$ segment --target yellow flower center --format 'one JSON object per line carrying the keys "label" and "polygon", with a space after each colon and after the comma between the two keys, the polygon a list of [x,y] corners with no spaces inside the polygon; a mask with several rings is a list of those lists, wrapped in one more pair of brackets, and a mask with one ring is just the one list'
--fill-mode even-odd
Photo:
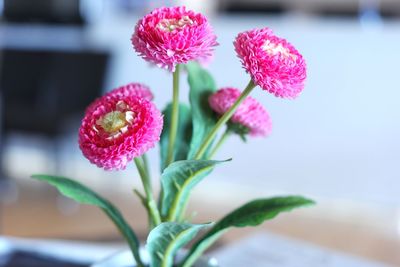
{"label": "yellow flower center", "polygon": [[181,29],[188,25],[190,25],[189,26],[194,24],[194,21],[192,20],[187,16],[183,16],[183,17],[178,20],[179,19],[164,19],[159,22],[157,26],[160,29],[164,31],[172,32],[177,29]]}
{"label": "yellow flower center", "polygon": [[278,54],[280,54],[283,56],[287,58],[290,57],[294,60],[298,59],[297,58],[297,56],[292,54],[289,49],[285,48],[282,44],[278,43],[279,44],[273,43],[269,40],[266,40],[262,47],[262,49],[270,55],[274,56]]}
{"label": "yellow flower center", "polygon": [[106,132],[111,133],[119,131],[122,128],[126,126],[126,122],[124,113],[117,111],[113,111],[109,113],[108,113],[101,118],[97,123],[99,125],[103,128]]}
{"label": "yellow flower center", "polygon": [[[101,127],[109,135],[106,139],[110,140],[116,138],[127,131],[129,126],[132,122],[134,118],[134,112],[130,111],[127,106],[125,102],[119,101],[116,105],[116,110],[108,113],[96,121],[96,125]],[[94,128],[98,133],[98,131],[95,125]]]}

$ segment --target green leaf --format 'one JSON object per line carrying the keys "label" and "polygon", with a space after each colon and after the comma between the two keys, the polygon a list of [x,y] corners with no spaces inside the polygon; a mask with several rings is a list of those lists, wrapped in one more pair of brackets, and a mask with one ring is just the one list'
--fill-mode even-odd
{"label": "green leaf", "polygon": [[[174,150],[174,161],[186,159],[188,154],[191,139],[192,135],[192,125],[190,108],[187,105],[179,103],[179,116],[178,127],[175,145]],[[166,166],[165,162],[166,162],[170,130],[171,119],[172,109],[172,103],[169,103],[163,112],[164,116],[164,127],[160,139],[161,168],[162,171]]]}
{"label": "green leaf", "polygon": [[212,171],[215,165],[225,161],[205,160],[184,160],[182,161],[178,161],[171,164],[165,169],[161,177],[161,183],[163,192],[161,213],[164,218],[166,217],[168,221],[174,221],[179,218],[185,207],[185,203],[187,203],[191,189],[203,179],[207,175]]}
{"label": "green leaf", "polygon": [[139,245],[140,245],[137,237],[131,228],[125,220],[122,215],[116,207],[112,205],[109,201],[103,198],[91,190],[83,185],[73,180],[63,177],[54,176],[46,175],[33,175],[32,178],[42,181],[46,182],[51,185],[57,188],[61,194],[76,201],[76,202],[84,204],[93,205],[101,208],[106,214],[110,218],[127,241],[137,262],[141,263],[138,251]]}
{"label": "green leaf", "polygon": [[[207,135],[216,123],[216,116],[209,106],[208,99],[211,94],[216,91],[216,85],[212,76],[196,62],[191,62],[186,65],[188,73],[188,82],[190,87],[189,100],[191,105],[192,111],[193,130],[194,134],[191,141],[188,159],[193,159],[199,148]],[[203,158],[207,158],[207,154],[206,152]]]}
{"label": "green leaf", "polygon": [[147,241],[147,249],[150,255],[152,267],[169,267],[173,266],[174,260],[175,255],[178,250],[183,247],[193,239],[197,234],[201,230],[209,226],[209,224],[193,225],[195,224],[182,223],[166,222],[161,224],[152,230],[149,235]]}
{"label": "green leaf", "polygon": [[237,227],[256,226],[277,216],[279,213],[292,210],[292,209],[313,204],[315,202],[300,196],[288,196],[286,197],[278,197],[254,200],[244,205],[230,213],[214,225],[214,227],[202,237],[199,241],[195,243],[183,262],[182,266],[187,267],[191,266],[203,252],[223,234],[227,230],[232,227]]}

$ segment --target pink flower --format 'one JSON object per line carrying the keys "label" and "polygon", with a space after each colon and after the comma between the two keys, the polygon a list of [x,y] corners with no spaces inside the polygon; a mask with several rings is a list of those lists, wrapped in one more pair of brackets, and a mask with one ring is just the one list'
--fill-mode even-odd
{"label": "pink flower", "polygon": [[137,22],[133,36],[131,40],[134,48],[138,54],[146,60],[174,72],[176,64],[186,63],[194,60],[205,61],[212,56],[213,47],[217,45],[216,37],[205,16],[201,14],[188,10],[184,7],[165,7],[156,9]]}
{"label": "pink flower", "polygon": [[284,39],[276,36],[269,28],[261,28],[239,33],[234,42],[235,49],[239,58],[240,58],[243,66],[250,75],[254,83],[264,89],[278,97],[287,98],[293,98],[297,97],[304,87],[304,83],[306,78],[306,64],[301,54],[288,42]]}
{"label": "pink flower", "polygon": [[147,100],[152,101],[154,97],[150,89],[145,85],[138,83],[129,83],[129,84],[122,86],[119,87],[107,93],[106,96],[116,96],[123,97],[132,96],[136,96],[147,99]]}
{"label": "pink flower", "polygon": [[[247,97],[239,106],[230,120],[232,123],[236,123],[246,128],[251,136],[265,136],[269,135],[272,129],[272,123],[270,117],[268,113],[263,106],[252,97]],[[221,115],[225,113],[233,104],[239,97],[241,93],[239,89],[227,87],[229,88],[223,88],[219,90],[215,93],[209,97],[209,103],[212,109],[217,113]]]}
{"label": "pink flower", "polygon": [[79,145],[84,155],[92,163],[106,170],[115,170],[124,169],[128,163],[134,158],[140,156],[153,147],[155,143],[159,140],[163,124],[162,115],[152,102],[145,98],[134,95],[130,95],[131,90],[126,90],[129,86],[124,89],[119,88],[110,92],[101,98],[97,99],[87,110],[82,122],[79,132]]}
{"label": "pink flower", "polygon": [[87,108],[86,112],[90,112],[91,109],[99,104],[98,102],[104,102],[104,99],[108,97],[123,97],[136,96],[142,98],[144,98],[150,101],[152,101],[154,97],[150,89],[146,85],[138,83],[129,83],[129,84],[122,86],[119,87],[108,92],[101,98],[97,99],[90,104]]}

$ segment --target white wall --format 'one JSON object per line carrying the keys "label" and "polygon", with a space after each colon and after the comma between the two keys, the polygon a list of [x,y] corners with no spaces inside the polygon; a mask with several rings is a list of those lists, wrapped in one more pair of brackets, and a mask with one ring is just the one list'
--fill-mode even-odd
{"label": "white wall", "polygon": [[[293,101],[278,99],[258,88],[253,95],[266,106],[272,116],[274,128],[271,136],[266,139],[251,139],[246,146],[237,138],[232,138],[217,156],[222,159],[233,157],[233,161],[217,168],[214,174],[206,180],[206,186],[216,182],[229,183],[256,191],[259,195],[276,192],[299,193],[312,196],[347,199],[362,202],[399,206],[400,184],[400,108],[399,104],[400,21],[367,26],[356,21],[344,21],[283,17],[215,17],[212,22],[221,44],[216,50],[214,61],[209,66],[219,86],[235,86],[242,89],[249,80],[234,53],[232,42],[238,32],[256,27],[269,26],[278,34],[290,40],[304,55],[308,64],[308,79],[306,88],[299,98]],[[113,57],[106,88],[110,89],[132,81],[147,83],[154,91],[157,104],[161,110],[171,98],[171,75],[165,71],[151,66],[134,53],[129,40],[138,17],[108,14],[97,24],[93,24],[85,32],[85,43],[112,49]],[[153,162],[154,173],[158,173],[157,149],[150,152]],[[187,88],[184,77],[182,84],[182,100],[186,101]],[[76,143],[72,150],[83,159]],[[86,160],[79,165],[90,165]],[[6,32],[1,28],[0,36]]]}
{"label": "white wall", "polygon": [[[278,99],[258,88],[254,94],[270,111],[275,126],[271,138],[250,140],[246,146],[234,137],[219,154],[220,158],[234,157],[234,162],[218,168],[213,179],[222,179],[239,184],[256,186],[258,190],[291,192],[382,203],[399,204],[400,184],[400,140],[400,110],[399,106],[400,86],[398,82],[400,55],[400,22],[386,23],[380,27],[363,27],[356,21],[339,21],[331,20],[259,17],[246,17],[219,17],[214,19],[213,23],[221,45],[217,48],[214,61],[209,67],[214,74],[219,86],[235,86],[243,89],[248,79],[234,53],[232,42],[238,32],[255,27],[270,26],[280,35],[287,38],[304,54],[308,64],[308,79],[306,88],[300,97],[293,101]],[[115,54],[109,88],[133,81],[146,82],[155,91],[157,105],[162,108],[171,95],[171,77],[165,71],[152,67],[134,54],[129,40],[137,18],[119,17],[95,27],[92,32],[95,40],[111,46]],[[154,158],[157,152],[151,152]]]}

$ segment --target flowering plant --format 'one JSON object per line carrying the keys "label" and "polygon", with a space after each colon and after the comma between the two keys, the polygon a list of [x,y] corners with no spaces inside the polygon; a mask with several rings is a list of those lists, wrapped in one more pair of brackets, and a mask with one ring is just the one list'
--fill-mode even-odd
{"label": "flowering plant", "polygon": [[[274,197],[254,200],[236,209],[215,223],[194,224],[185,219],[185,210],[192,189],[213,171],[216,165],[223,164],[230,160],[214,160],[215,153],[230,135],[236,134],[244,139],[248,137],[267,136],[271,131],[271,119],[265,108],[255,99],[248,95],[257,85],[278,97],[287,98],[296,98],[304,87],[306,68],[302,55],[286,40],[276,36],[270,28],[250,30],[239,34],[234,42],[236,52],[251,79],[244,91],[230,87],[217,90],[212,76],[196,62],[209,59],[217,42],[211,26],[203,15],[188,10],[184,7],[157,8],[138,22],[131,40],[135,51],[146,60],[171,72],[173,83],[173,100],[161,113],[153,103],[153,95],[149,88],[139,83],[132,83],[113,90],[93,102],[87,109],[79,131],[79,145],[85,157],[92,163],[106,170],[123,170],[132,160],[137,167],[144,189],[144,194],[138,190],[134,190],[148,213],[150,231],[147,239],[146,246],[152,267],[192,266],[202,253],[230,228],[237,227],[255,226],[273,218],[281,212],[312,204],[314,201],[298,196]],[[46,175],[34,175],[33,177],[55,186],[62,194],[79,202],[100,207],[111,219],[128,243],[138,266],[145,266],[139,251],[140,244],[136,235],[115,206],[85,186],[68,178]],[[151,186],[148,164],[145,153],[158,142],[160,146],[161,168],[161,188],[157,201]],[[179,77],[184,69],[187,73],[190,90],[189,97],[190,106],[179,102]],[[178,250],[188,245],[197,235],[201,235],[188,249],[183,261],[176,263],[175,256]]]}

